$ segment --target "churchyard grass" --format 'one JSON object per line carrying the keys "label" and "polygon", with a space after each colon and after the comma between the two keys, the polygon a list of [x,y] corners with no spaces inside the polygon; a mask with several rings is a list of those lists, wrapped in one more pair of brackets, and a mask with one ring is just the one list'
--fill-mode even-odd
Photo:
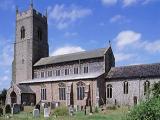
{"label": "churchyard grass", "polygon": [[[105,112],[93,113],[93,115],[84,115],[84,112],[76,112],[74,116],[60,116],[56,117],[53,115],[52,115],[48,118],[45,119],[48,120],[123,120],[124,117],[127,111],[127,109],[125,108],[119,108],[115,110],[108,110]],[[22,112],[18,114],[12,115],[14,116],[10,115],[9,114],[10,118],[9,116],[8,120],[44,120],[43,113],[44,112],[41,112],[40,117],[36,118],[33,117],[32,112],[31,113],[29,109],[28,112]],[[0,120],[7,120],[7,114],[6,116],[0,117]]]}

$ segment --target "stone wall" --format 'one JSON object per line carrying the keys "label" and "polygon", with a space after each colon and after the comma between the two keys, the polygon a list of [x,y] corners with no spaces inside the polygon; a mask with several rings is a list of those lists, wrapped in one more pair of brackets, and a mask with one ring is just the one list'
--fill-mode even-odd
{"label": "stone wall", "polygon": [[[66,100],[59,100],[59,83],[61,83],[61,82],[51,82],[53,83],[49,82],[51,83],[47,83],[39,84],[41,83],[31,84],[30,86],[32,90],[36,93],[36,103],[38,103],[41,99],[41,86],[45,86],[47,93],[47,100],[43,101],[46,102],[50,102],[55,101],[59,102],[64,105],[66,105]],[[65,84],[72,83],[73,85],[73,99],[74,105],[83,106],[85,105],[85,100],[77,100],[77,83],[80,81],[84,82],[86,85],[89,84],[90,84],[91,100],[92,105],[96,105],[96,96],[97,82],[94,80],[77,80],[73,81],[70,81],[66,82],[68,81],[63,82]]]}
{"label": "stone wall", "polygon": [[[123,79],[125,80],[121,79],[107,81],[106,79],[106,86],[109,84],[113,85],[112,86],[112,98],[106,98],[107,105],[108,104],[115,104],[115,99],[116,101],[116,103],[121,106],[126,105],[133,106],[134,104],[134,97],[137,97],[137,102],[141,102],[140,101],[145,99],[147,97],[145,96],[144,95],[144,83],[145,81],[149,81],[150,83],[150,88],[155,82],[160,81],[160,78],[155,79],[157,78],[150,79],[148,78],[144,79],[140,78],[142,79],[136,78],[138,79]],[[126,81],[128,81],[129,85],[128,90],[128,94],[124,94],[123,87],[124,89],[123,84]],[[107,92],[107,87],[106,88],[106,94]]]}
{"label": "stone wall", "polygon": [[48,71],[52,71],[53,72],[53,76],[55,76],[56,72],[56,70],[60,70],[61,72],[61,76],[62,76],[66,75],[64,73],[65,69],[69,69],[69,75],[73,75],[74,73],[74,68],[77,67],[78,67],[79,73],[77,74],[84,74],[83,68],[85,67],[83,66],[88,66],[88,73],[93,73],[98,72],[102,73],[106,71],[103,69],[105,69],[103,57],[102,58],[96,59],[91,59],[87,61],[83,62],[82,60],[80,64],[76,61],[75,62],[65,63],[50,65],[43,66],[39,67],[34,67],[34,73],[37,73],[37,78],[41,78],[40,77],[41,72],[45,72],[45,77],[48,77],[47,73]]}

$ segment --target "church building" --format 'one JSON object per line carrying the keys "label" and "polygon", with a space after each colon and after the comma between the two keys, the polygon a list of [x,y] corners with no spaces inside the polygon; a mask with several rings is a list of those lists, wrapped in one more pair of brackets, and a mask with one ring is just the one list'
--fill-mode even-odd
{"label": "church building", "polygon": [[12,65],[12,83],[7,93],[6,104],[15,104],[13,103],[31,105],[31,104],[46,103],[56,102],[62,105],[69,106],[71,105],[76,107],[93,106],[98,106],[106,104],[129,105],[137,104],[140,99],[143,99],[149,88],[153,83],[160,80],[160,64],[142,65],[118,67],[115,67],[115,60],[111,45],[109,45],[105,48],[101,48],[93,50],[61,55],[53,56],[49,56],[48,33],[47,13],[44,15],[40,13],[33,8],[33,4],[31,4],[29,10],[21,12],[17,8],[16,13],[16,37],[14,45],[14,59]]}

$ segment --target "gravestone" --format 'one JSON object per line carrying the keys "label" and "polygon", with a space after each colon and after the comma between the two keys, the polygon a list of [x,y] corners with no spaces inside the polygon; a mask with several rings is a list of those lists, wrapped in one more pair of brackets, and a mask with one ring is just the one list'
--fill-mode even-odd
{"label": "gravestone", "polygon": [[13,104],[13,106],[11,110],[12,115],[13,114],[16,114],[20,112],[20,105],[18,104]]}
{"label": "gravestone", "polygon": [[39,117],[40,115],[39,109],[34,109],[33,112],[33,117]]}
{"label": "gravestone", "polygon": [[44,116],[45,118],[49,117],[50,111],[49,113],[49,108],[44,108]]}
{"label": "gravestone", "polygon": [[74,115],[74,110],[73,106],[70,106],[69,109],[69,115],[72,116]]}
{"label": "gravestone", "polygon": [[77,113],[78,109],[77,105],[74,105],[74,108]]}

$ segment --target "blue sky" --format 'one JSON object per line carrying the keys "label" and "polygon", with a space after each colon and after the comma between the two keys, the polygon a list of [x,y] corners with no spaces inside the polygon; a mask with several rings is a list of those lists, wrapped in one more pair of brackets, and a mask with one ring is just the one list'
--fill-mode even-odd
{"label": "blue sky", "polygon": [[[50,55],[55,55],[80,51],[106,47],[108,46],[108,42],[110,39],[116,60],[116,66],[127,65],[140,64],[151,63],[155,63],[159,62],[160,58],[160,12],[160,0],[33,0],[34,4],[34,8],[41,12],[45,14],[45,10],[48,9],[48,19]],[[11,65],[13,58],[13,43],[15,40],[15,9],[17,5],[20,11],[22,11],[29,9],[30,0],[0,0],[0,17],[1,15],[0,24],[0,86],[0,90],[4,88],[8,88],[10,86],[11,76]]]}

